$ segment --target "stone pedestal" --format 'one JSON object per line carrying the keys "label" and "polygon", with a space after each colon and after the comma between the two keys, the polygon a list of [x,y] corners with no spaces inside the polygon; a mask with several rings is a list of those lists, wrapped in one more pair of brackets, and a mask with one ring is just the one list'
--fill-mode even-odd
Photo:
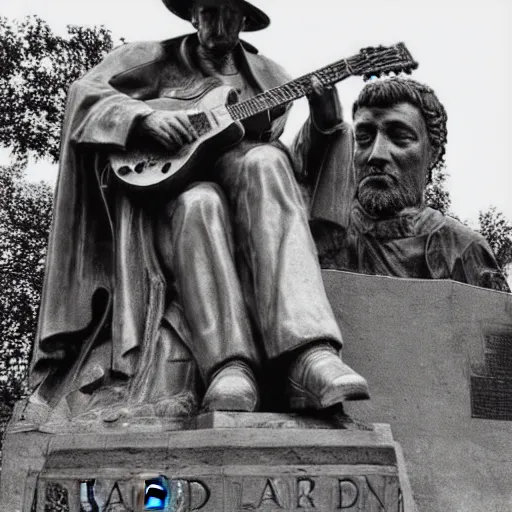
{"label": "stone pedestal", "polygon": [[420,280],[361,275],[337,271],[323,271],[324,282],[344,338],[343,359],[353,368],[367,378],[372,400],[346,403],[346,411],[354,417],[369,423],[389,423],[394,437],[403,449],[415,501],[420,512],[475,512],[479,511],[510,512],[512,507],[512,295],[449,281]]}
{"label": "stone pedestal", "polygon": [[94,494],[100,511],[130,511],[143,510],[144,481],[162,475],[168,479],[172,498],[168,511],[238,512],[245,511],[321,511],[410,512],[414,509],[400,451],[387,425],[376,424],[370,430],[336,429],[321,421],[300,419],[293,415],[275,414],[211,414],[198,417],[189,430],[167,431],[161,425],[146,432],[127,423],[86,432],[63,427],[60,433],[24,432],[11,428],[6,438],[0,497],[3,510],[11,512],[80,512],[80,481],[93,481]]}

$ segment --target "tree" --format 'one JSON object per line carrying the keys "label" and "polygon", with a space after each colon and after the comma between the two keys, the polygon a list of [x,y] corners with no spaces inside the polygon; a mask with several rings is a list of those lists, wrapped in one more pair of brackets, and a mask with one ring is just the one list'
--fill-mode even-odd
{"label": "tree", "polygon": [[25,376],[31,347],[35,333],[44,272],[44,266],[53,200],[53,193],[51,187],[44,183],[30,183],[23,179],[23,170],[19,165],[10,167],[0,167],[0,188],[2,192],[0,199],[0,287],[2,291],[0,298],[0,337],[2,344],[0,355],[0,395],[3,403],[14,402],[25,390]]}
{"label": "tree", "polygon": [[64,113],[67,90],[70,84],[103,59],[104,55],[112,49],[113,43],[110,31],[103,27],[88,28],[79,26],[68,26],[68,38],[56,36],[45,22],[36,16],[29,16],[19,22],[0,17],[0,145],[10,147],[17,158],[25,158],[30,154],[38,158],[49,158],[56,162],[59,155],[60,131]]}
{"label": "tree", "polygon": [[432,179],[426,189],[425,198],[426,205],[434,209],[438,210],[444,214],[448,214],[451,204],[451,199],[449,193],[445,188],[445,183],[448,176],[444,164],[442,167],[433,171]]}
{"label": "tree", "polygon": [[496,257],[498,263],[507,276],[508,274],[507,269],[512,263],[512,223],[505,218],[505,216],[494,207],[490,207],[487,211],[479,212],[480,233],[485,237],[492,249]]}
{"label": "tree", "polygon": [[[485,212],[479,212],[479,223],[480,227],[479,231],[486,239],[494,253],[498,263],[507,277],[509,268],[512,264],[512,224],[505,217],[505,216],[494,207],[489,207]],[[451,199],[449,193],[445,188],[445,183],[448,175],[444,166],[442,168],[435,171],[431,182],[426,189],[426,204],[431,207],[451,216],[459,220],[456,214],[450,211],[451,203]]]}
{"label": "tree", "polygon": [[0,145],[11,148],[16,164],[0,168],[0,284],[2,291],[0,298],[0,402],[11,404],[26,391],[25,377],[30,349],[34,340],[44,272],[44,263],[52,209],[53,193],[49,185],[29,183],[23,179],[23,168],[30,156],[58,161],[61,126],[64,114],[67,89],[72,82],[102,60],[113,44],[110,32],[104,28],[68,27],[68,37],[64,38],[54,34],[46,23],[38,17],[30,16],[19,22],[0,17]]}

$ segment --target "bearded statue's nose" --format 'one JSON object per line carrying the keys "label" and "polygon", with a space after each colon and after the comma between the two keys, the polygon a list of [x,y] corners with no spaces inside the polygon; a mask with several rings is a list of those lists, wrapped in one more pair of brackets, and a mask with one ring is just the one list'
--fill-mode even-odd
{"label": "bearded statue's nose", "polygon": [[366,166],[364,166],[364,175],[367,176],[375,175],[386,174],[386,171],[388,163],[386,160],[377,157],[373,157],[375,158],[370,158],[367,162]]}

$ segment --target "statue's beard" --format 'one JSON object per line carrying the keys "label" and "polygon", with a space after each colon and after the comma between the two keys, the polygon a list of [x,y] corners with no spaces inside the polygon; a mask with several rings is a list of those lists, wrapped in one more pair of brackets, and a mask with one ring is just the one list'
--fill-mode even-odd
{"label": "statue's beard", "polygon": [[366,175],[359,183],[356,196],[360,204],[367,213],[374,217],[391,217],[397,214],[405,208],[419,206],[421,202],[414,190],[409,186],[397,182],[395,178],[388,174],[382,173]]}

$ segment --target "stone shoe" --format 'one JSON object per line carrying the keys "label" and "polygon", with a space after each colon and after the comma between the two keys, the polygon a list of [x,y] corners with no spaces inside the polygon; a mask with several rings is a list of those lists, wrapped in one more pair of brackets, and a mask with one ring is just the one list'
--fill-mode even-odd
{"label": "stone shoe", "polygon": [[321,344],[306,350],[296,358],[290,370],[288,381],[288,389],[291,409],[306,409],[310,408],[323,409],[348,400],[360,400],[369,398],[369,392],[366,380],[342,361],[334,348],[327,344]]}
{"label": "stone shoe", "polygon": [[229,362],[218,370],[213,376],[202,402],[202,412],[223,411],[255,412],[259,405],[259,394],[255,378],[252,370],[245,362],[239,360]]}

